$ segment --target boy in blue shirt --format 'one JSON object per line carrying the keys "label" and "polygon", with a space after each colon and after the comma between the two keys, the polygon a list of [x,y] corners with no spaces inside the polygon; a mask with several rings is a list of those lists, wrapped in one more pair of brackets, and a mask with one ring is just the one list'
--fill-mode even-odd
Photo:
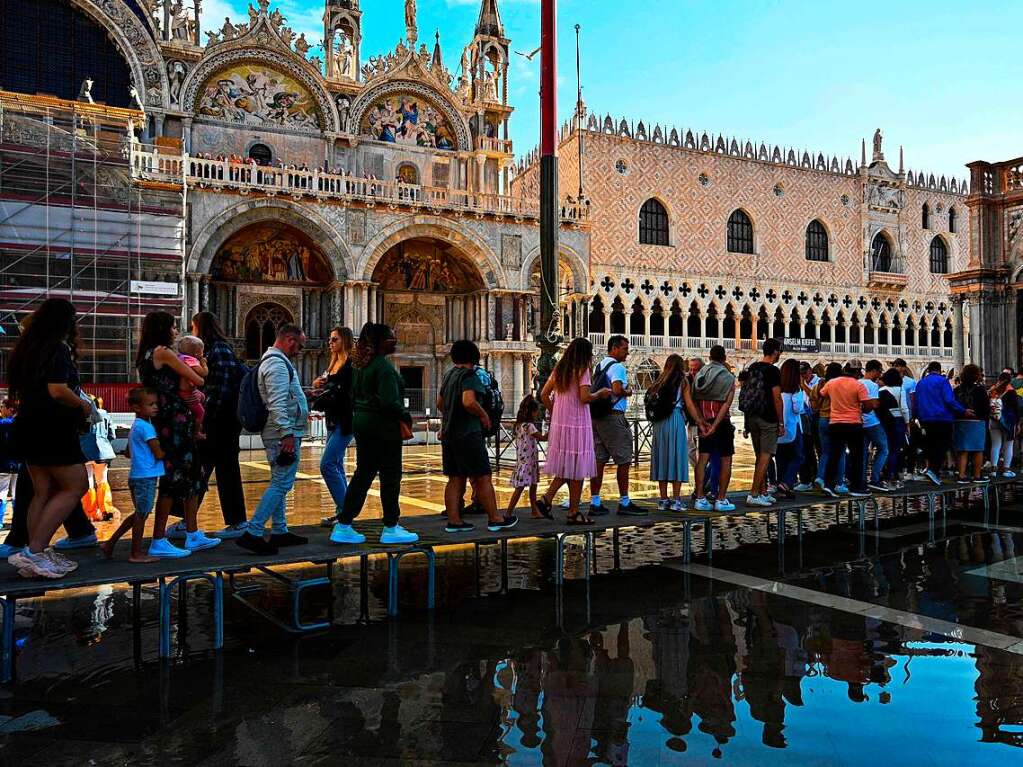
{"label": "boy in blue shirt", "polygon": [[124,520],[111,538],[100,546],[107,559],[112,558],[117,541],[130,529],[132,534],[130,555],[128,561],[134,563],[153,563],[159,559],[142,553],[142,543],[145,531],[145,521],[155,505],[158,478],[163,476],[165,472],[163,461],[164,455],[151,420],[158,408],[156,392],[149,388],[137,387],[129,392],[128,402],[136,416],[128,439],[131,462],[129,485],[135,511]]}

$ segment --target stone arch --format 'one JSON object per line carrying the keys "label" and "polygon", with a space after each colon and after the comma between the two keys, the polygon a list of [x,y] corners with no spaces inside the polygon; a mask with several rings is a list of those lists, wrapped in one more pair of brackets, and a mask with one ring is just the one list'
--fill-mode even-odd
{"label": "stone arch", "polygon": [[[581,257],[577,251],[563,243],[559,243],[559,255],[571,264],[573,275],[573,290],[577,293],[589,293],[589,271],[586,260]],[[537,261],[540,257],[540,249],[538,245],[529,252],[523,260],[523,264],[519,277],[519,285],[524,288],[529,286],[530,278]],[[606,299],[610,294],[606,293],[600,288],[599,293]]]}
{"label": "stone arch", "polygon": [[260,198],[239,203],[222,212],[208,221],[195,236],[186,263],[186,271],[194,273],[209,273],[214,258],[219,250],[230,237],[250,225],[267,221],[289,224],[307,234],[320,249],[333,269],[336,281],[344,281],[355,273],[344,235],[319,215],[309,206],[301,206],[288,200],[277,198]]}
{"label": "stone arch", "polygon": [[457,151],[473,151],[472,135],[467,122],[448,97],[433,88],[411,79],[394,79],[368,88],[355,99],[351,106],[349,121],[353,133],[357,133],[367,110],[380,98],[401,93],[410,93],[418,95],[437,107],[451,126],[457,139]]}
{"label": "stone arch", "polygon": [[456,246],[479,271],[487,288],[507,288],[506,279],[499,259],[490,246],[475,233],[453,221],[430,215],[419,215],[394,222],[377,232],[363,249],[363,257],[351,273],[369,282],[379,261],[390,248],[405,240],[416,238],[429,238],[439,240]]}
{"label": "stone arch", "polygon": [[121,52],[131,71],[135,86],[147,106],[166,108],[169,104],[169,82],[162,55],[150,31],[139,17],[121,0],[71,0],[73,6],[79,8],[106,29]]}

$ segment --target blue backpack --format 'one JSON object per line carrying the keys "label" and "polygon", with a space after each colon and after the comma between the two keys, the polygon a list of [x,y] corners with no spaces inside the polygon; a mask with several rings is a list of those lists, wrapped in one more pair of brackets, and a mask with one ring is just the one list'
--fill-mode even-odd
{"label": "blue backpack", "polygon": [[[264,357],[256,365],[245,372],[239,389],[237,411],[238,420],[245,431],[252,433],[258,433],[262,431],[266,424],[269,417],[269,412],[259,390],[259,371]],[[289,386],[295,375],[292,364],[288,363],[289,379]]]}

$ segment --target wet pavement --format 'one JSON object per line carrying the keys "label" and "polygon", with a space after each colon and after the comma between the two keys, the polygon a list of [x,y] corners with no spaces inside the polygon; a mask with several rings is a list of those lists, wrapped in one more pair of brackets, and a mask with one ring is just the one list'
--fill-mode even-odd
{"label": "wet pavement", "polygon": [[[760,515],[721,521],[712,570],[701,553],[688,566],[677,559],[682,534],[662,528],[622,533],[622,570],[611,571],[610,542],[597,542],[598,576],[582,581],[582,548],[569,547],[567,583],[561,593],[553,586],[554,544],[545,540],[510,545],[508,589],[502,594],[498,550],[484,549],[479,597],[472,548],[448,549],[438,555],[436,611],[425,612],[425,570],[411,562],[402,572],[400,618],[386,619],[386,566],[377,559],[370,562],[368,616],[360,616],[358,568],[338,568],[333,586],[308,595],[310,618],[333,609],[334,628],[301,638],[286,634],[229,598],[225,649],[213,653],[208,590],[200,585],[179,608],[186,620],[169,663],[156,660],[156,594],[144,592],[140,630],[132,631],[131,590],[107,587],[17,603],[18,678],[0,692],[0,763],[117,765],[515,764],[520,765],[800,764],[1017,765],[1023,753],[1023,497],[1010,497],[986,530],[978,496],[955,505],[945,537],[928,544],[925,512],[916,502],[905,512],[883,504],[878,529],[867,534],[862,557],[855,523],[830,509],[809,510],[802,545],[791,532],[780,563],[776,528]],[[296,520],[307,523],[330,511],[321,485],[311,478],[299,483]],[[286,615],[286,592],[267,578],[252,578],[268,588],[256,598],[265,610]],[[427,465],[415,480],[422,488],[442,487]],[[258,466],[247,466],[247,494],[259,495]],[[419,494],[422,503],[436,503],[432,491]]]}

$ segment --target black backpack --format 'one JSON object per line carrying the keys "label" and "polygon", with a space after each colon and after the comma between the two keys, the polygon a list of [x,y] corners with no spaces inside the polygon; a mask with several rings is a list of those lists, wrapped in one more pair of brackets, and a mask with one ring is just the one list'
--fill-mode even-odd
{"label": "black backpack", "polygon": [[660,422],[670,417],[677,402],[677,386],[673,391],[667,386],[663,386],[657,391],[648,390],[644,396],[644,405],[646,413],[646,417],[649,422]]}
{"label": "black backpack", "polygon": [[505,408],[503,397],[494,375],[479,365],[471,373],[476,376],[478,370],[484,370],[490,383],[485,386],[486,391],[482,397],[480,404],[487,413],[491,423],[491,429],[484,431],[484,438],[497,436],[499,431]]}
{"label": "black backpack", "polygon": [[754,364],[749,369],[749,376],[741,388],[739,394],[739,410],[746,415],[760,415],[766,411],[768,401],[765,383],[763,375],[763,364]]}
{"label": "black backpack", "polygon": [[[599,419],[607,417],[611,415],[613,411],[615,402],[613,397],[598,399],[589,403],[590,413],[592,419]],[[591,392],[596,392],[605,388],[611,388],[611,383],[609,375],[610,367],[617,363],[612,362],[602,368],[598,366],[595,370],[592,378],[591,387]]]}

